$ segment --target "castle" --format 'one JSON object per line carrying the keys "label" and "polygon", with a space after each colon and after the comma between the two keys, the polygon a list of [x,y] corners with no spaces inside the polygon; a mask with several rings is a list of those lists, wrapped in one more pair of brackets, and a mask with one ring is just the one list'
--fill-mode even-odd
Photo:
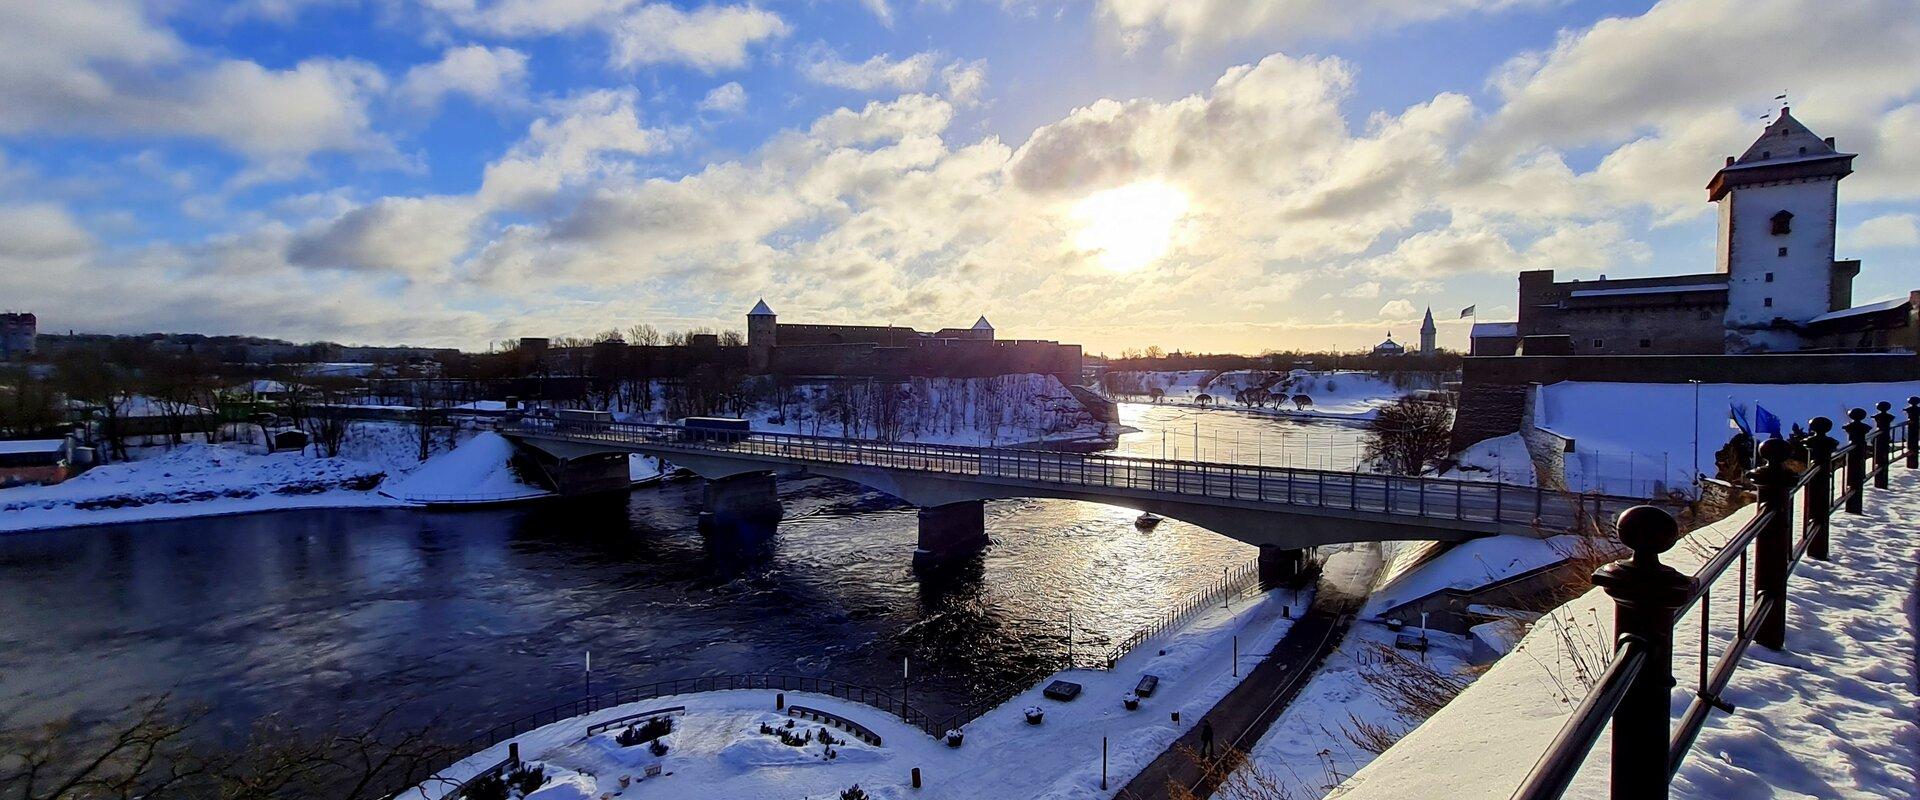
{"label": "castle", "polygon": [[1520,272],[1516,322],[1475,323],[1471,336],[1471,356],[1732,354],[1804,351],[1920,350],[1920,293],[1854,308],[1852,286],[1861,262],[1835,260],[1838,183],[1852,172],[1854,154],[1837,151],[1834,140],[1817,136],[1784,109],[1742,156],[1728,158],[1706,187],[1709,201],[1719,204],[1717,270],[1707,273],[1646,278],[1556,281],[1553,269]]}
{"label": "castle", "polygon": [[1055,375],[1066,386],[1081,382],[1082,354],[1080,346],[1049,341],[996,339],[994,328],[983,315],[970,328],[944,328],[929,334],[899,326],[833,325],[780,323],[774,311],[761,299],[747,315],[747,372],[793,376],[954,377],[982,377],[1027,373]]}

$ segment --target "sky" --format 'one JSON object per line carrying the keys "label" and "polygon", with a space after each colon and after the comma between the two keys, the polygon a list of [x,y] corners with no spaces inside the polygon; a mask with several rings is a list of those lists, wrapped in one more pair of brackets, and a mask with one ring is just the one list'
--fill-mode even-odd
{"label": "sky", "polygon": [[850,0],[0,0],[0,295],[0,309],[36,312],[43,332],[187,332],[480,349],[507,337],[584,335],[632,325],[739,328],[759,297],[789,322],[964,326],[985,314],[1004,338],[1059,339],[1111,354],[1130,348],[1225,352],[1367,348],[1389,334],[1408,342],[1430,305],[1445,347],[1465,347],[1468,305],[1484,320],[1512,319],[1517,271],[1552,267],[1568,278],[1712,272],[1715,216],[1703,188],[1726,156],[1746,149],[1786,92],[1798,119],[1859,157],[1841,188],[1837,256],[1865,260],[1854,297],[1863,302],[1905,294],[1920,278],[1920,4],[1900,0]]}

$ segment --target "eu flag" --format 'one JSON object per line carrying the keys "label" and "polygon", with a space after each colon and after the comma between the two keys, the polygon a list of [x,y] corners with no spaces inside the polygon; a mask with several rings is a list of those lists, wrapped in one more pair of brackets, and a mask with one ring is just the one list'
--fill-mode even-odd
{"label": "eu flag", "polygon": [[1754,408],[1754,435],[1769,435],[1774,438],[1780,438],[1783,434],[1780,418],[1756,402]]}

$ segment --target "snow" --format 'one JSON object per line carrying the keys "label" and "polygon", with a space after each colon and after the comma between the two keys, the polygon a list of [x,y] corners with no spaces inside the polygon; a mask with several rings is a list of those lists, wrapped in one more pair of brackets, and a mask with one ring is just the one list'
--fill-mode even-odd
{"label": "snow", "polygon": [[[1833,561],[1802,560],[1790,580],[1786,652],[1750,647],[1724,695],[1737,711],[1713,713],[1675,778],[1674,798],[1916,797],[1917,705],[1912,660],[1916,644],[1913,627],[1915,563],[1920,559],[1920,475],[1896,469],[1892,491],[1870,493],[1865,516],[1835,515]],[[1515,649],[1450,704],[1362,770],[1332,795],[1347,800],[1424,796],[1444,785],[1452,797],[1510,796],[1584,695],[1589,676],[1602,668],[1611,650],[1613,602],[1596,588],[1540,619]],[[1689,573],[1754,516],[1751,506],[1689,535],[1662,560]],[[1687,613],[1675,629],[1677,648],[1671,709],[1676,719],[1692,699],[1698,668],[1699,613]],[[1567,797],[1603,799],[1610,741],[1602,736]],[[1713,586],[1713,608],[1734,609],[1739,582],[1731,574]],[[1731,631],[1723,612],[1709,630],[1716,658]]]}
{"label": "snow", "polygon": [[[900,405],[896,437],[899,441],[976,446],[1006,445],[1042,441],[1112,439],[1119,434],[1118,426],[1102,424],[1052,375],[1022,374],[988,378],[915,378],[905,385],[907,399]],[[739,416],[752,420],[753,430],[813,435],[878,438],[872,411],[874,403],[865,386],[836,383],[802,383],[790,387],[785,400],[760,405]],[[843,426],[838,410],[844,404],[860,409],[852,427]]]}
{"label": "snow", "polygon": [[53,454],[62,451],[67,443],[67,439],[45,439],[41,440],[18,440],[0,441],[0,454]]}
{"label": "snow", "polygon": [[0,532],[106,523],[295,508],[390,505],[392,501],[367,492],[385,473],[378,466],[345,458],[317,458],[301,453],[252,454],[232,446],[187,444],[150,459],[99,466],[57,485],[13,487],[0,492]]}
{"label": "snow", "polygon": [[515,445],[495,432],[482,432],[453,450],[430,458],[411,473],[382,487],[379,493],[410,503],[459,503],[500,502],[550,496],[554,493],[542,488],[524,483],[510,467]]}
{"label": "snow", "polygon": [[1446,589],[1473,589],[1535,569],[1563,561],[1576,552],[1580,536],[1564,535],[1544,539],[1514,535],[1500,535],[1467,540],[1405,570],[1389,575],[1384,585],[1369,598],[1361,613],[1365,617],[1377,616],[1394,607]]}
{"label": "snow", "polygon": [[[1241,676],[1292,626],[1282,609],[1310,603],[1310,595],[1279,591],[1202,613],[1185,626],[1152,639],[1121,658],[1113,670],[1063,669],[965,725],[965,746],[954,749],[878,709],[829,697],[789,692],[786,701],[826,710],[860,722],[882,736],[884,747],[835,746],[843,755],[830,761],[773,743],[757,732],[760,721],[785,720],[773,711],[773,691],[724,691],[652,699],[556,723],[516,738],[525,757],[595,773],[597,784],[589,796],[616,791],[620,774],[640,775],[627,764],[608,769],[605,746],[580,740],[588,723],[672,705],[688,706],[668,740],[671,750],[664,760],[659,789],[642,789],[640,796],[668,798],[724,797],[733,800],[792,800],[796,798],[837,798],[838,792],[856,783],[878,798],[907,797],[910,769],[921,768],[926,786],[911,796],[929,798],[1037,798],[1041,800],[1112,796],[1239,682],[1231,656],[1237,635]],[[1162,677],[1157,692],[1135,711],[1126,711],[1120,700],[1146,672]],[[1085,692],[1075,701],[1062,703],[1042,698],[1039,689],[1056,678],[1082,683]],[[447,775],[456,780],[505,757],[505,743],[471,756]],[[1107,743],[1109,790],[1099,790],[1103,736]],[[1047,710],[1042,725],[1027,725],[1023,710],[1032,705]],[[1169,713],[1178,710],[1183,722],[1172,724]]]}
{"label": "snow", "polygon": [[1910,297],[1903,296],[1819,315],[1808,320],[1806,324],[1811,324],[1893,310],[1906,306],[1910,301]]}
{"label": "snow", "polygon": [[1518,337],[1518,323],[1513,321],[1506,322],[1474,322],[1470,330],[1470,338],[1513,337]]}
{"label": "snow", "polygon": [[1304,411],[1295,410],[1291,402],[1265,408],[1247,409],[1280,415],[1353,420],[1372,419],[1378,409],[1414,392],[1441,388],[1443,381],[1441,373],[1391,373],[1294,370],[1286,373],[1262,370],[1238,370],[1234,371],[1186,370],[1108,373],[1107,381],[1117,394],[1132,397],[1145,396],[1150,389],[1161,389],[1167,403],[1193,405],[1200,394],[1207,394],[1215,406],[1246,408],[1235,401],[1236,391],[1271,384],[1273,393],[1306,394],[1312,402]]}
{"label": "snow", "polygon": [[1456,467],[1437,473],[1442,477],[1481,481],[1488,481],[1523,486],[1535,486],[1535,471],[1525,440],[1519,432],[1476,442],[1455,456]]}
{"label": "snow", "polygon": [[1750,420],[1754,402],[1764,406],[1789,427],[1822,415],[1844,424],[1846,409],[1858,406],[1871,411],[1875,402],[1885,400],[1901,405],[1906,397],[1920,393],[1920,381],[1840,384],[1700,384],[1696,390],[1695,385],[1566,381],[1537,389],[1535,424],[1576,440],[1575,451],[1567,454],[1567,486],[1573,490],[1644,496],[1656,480],[1676,488],[1692,486],[1695,426],[1699,436],[1697,469],[1713,476],[1715,454],[1737,432],[1729,427],[1729,402],[1739,405]]}

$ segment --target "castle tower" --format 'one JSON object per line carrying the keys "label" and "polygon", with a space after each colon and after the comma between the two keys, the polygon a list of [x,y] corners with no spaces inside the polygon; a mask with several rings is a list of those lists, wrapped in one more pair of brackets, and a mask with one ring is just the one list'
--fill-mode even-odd
{"label": "castle tower", "polygon": [[993,340],[995,336],[994,328],[983,314],[970,329],[972,338],[988,340]]}
{"label": "castle tower", "polygon": [[1858,262],[1834,262],[1838,181],[1850,174],[1854,154],[1837,152],[1832,139],[1818,137],[1783,108],[1776,119],[1741,157],[1730,157],[1708,185],[1709,199],[1719,205],[1718,271],[1728,276],[1728,304],[1725,318],[1730,352],[1795,349],[1799,342],[1789,326],[1850,305],[1852,278],[1858,273]]}
{"label": "castle tower", "polygon": [[753,374],[764,374],[770,371],[771,363],[771,351],[777,344],[777,316],[761,298],[747,316],[748,371]]}
{"label": "castle tower", "polygon": [[1437,329],[1431,311],[1431,307],[1427,307],[1420,332],[1420,355],[1425,356],[1431,356],[1437,354],[1436,343]]}

